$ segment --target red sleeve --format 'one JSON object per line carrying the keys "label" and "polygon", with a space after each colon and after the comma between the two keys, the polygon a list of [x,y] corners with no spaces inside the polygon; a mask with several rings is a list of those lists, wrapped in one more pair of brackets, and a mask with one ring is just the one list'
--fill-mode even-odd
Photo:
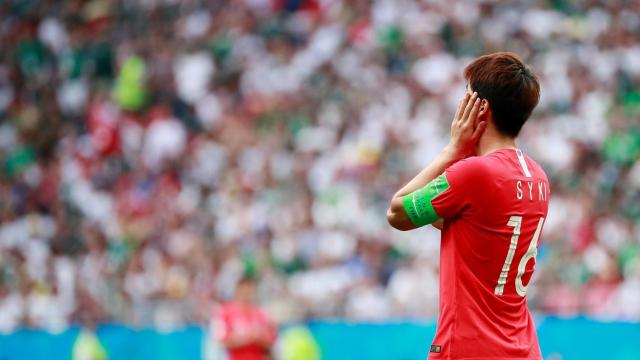
{"label": "red sleeve", "polygon": [[436,196],[432,201],[432,205],[438,216],[445,219],[449,219],[462,216],[473,207],[479,207],[484,200],[484,195],[486,191],[483,184],[487,183],[486,179],[490,176],[486,163],[482,157],[471,157],[458,162],[446,169],[444,174],[448,184],[448,189]]}

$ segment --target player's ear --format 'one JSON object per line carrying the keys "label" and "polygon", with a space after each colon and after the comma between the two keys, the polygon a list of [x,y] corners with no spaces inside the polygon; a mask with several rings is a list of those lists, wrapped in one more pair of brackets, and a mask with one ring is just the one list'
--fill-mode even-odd
{"label": "player's ear", "polygon": [[489,103],[486,99],[482,99],[479,111],[478,116],[481,117],[490,112],[490,107]]}

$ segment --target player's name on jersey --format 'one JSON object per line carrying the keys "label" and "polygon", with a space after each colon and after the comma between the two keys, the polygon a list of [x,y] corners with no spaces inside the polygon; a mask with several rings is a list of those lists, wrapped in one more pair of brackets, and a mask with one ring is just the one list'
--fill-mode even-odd
{"label": "player's name on jersey", "polygon": [[516,183],[516,198],[519,200],[526,199],[531,200],[548,201],[548,189],[547,185],[545,181],[524,181],[518,180]]}

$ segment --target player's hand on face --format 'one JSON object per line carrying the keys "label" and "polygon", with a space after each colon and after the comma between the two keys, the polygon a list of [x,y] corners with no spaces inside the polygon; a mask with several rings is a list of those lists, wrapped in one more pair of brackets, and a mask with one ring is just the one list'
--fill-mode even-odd
{"label": "player's hand on face", "polygon": [[454,152],[457,157],[464,158],[474,154],[476,145],[486,127],[486,121],[479,121],[479,110],[483,101],[478,96],[476,92],[470,94],[467,92],[459,104],[451,126],[451,139],[449,145],[450,150]]}

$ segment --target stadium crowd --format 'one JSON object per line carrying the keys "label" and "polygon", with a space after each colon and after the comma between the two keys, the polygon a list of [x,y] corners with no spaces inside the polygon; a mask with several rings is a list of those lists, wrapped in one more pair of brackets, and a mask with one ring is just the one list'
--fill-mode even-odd
{"label": "stadium crowd", "polygon": [[210,320],[213,303],[229,298],[238,279],[249,274],[258,279],[260,300],[279,323],[331,317],[359,320],[386,320],[394,318],[433,318],[437,315],[439,232],[431,227],[402,234],[386,224],[385,211],[393,191],[425,165],[446,144],[454,108],[465,88],[462,69],[475,55],[504,50],[518,52],[533,68],[542,83],[541,102],[523,133],[520,146],[544,166],[550,178],[552,198],[528,299],[533,310],[564,315],[582,315],[640,321],[640,4],[629,1],[574,1],[314,0],[235,0],[231,1],[161,0],[83,0],[61,1],[9,0],[0,4],[0,333],[28,325],[57,331],[72,323],[114,321],[163,329]]}

